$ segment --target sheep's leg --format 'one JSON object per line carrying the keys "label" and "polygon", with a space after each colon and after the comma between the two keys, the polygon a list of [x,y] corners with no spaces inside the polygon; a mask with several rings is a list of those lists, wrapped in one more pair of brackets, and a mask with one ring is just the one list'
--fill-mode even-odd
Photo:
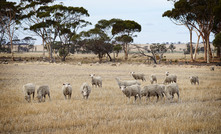
{"label": "sheep's leg", "polygon": [[71,95],[73,94],[70,94],[69,97],[69,99],[71,99]]}
{"label": "sheep's leg", "polygon": [[137,96],[136,95],[134,96],[135,100],[134,102],[136,103]]}
{"label": "sheep's leg", "polygon": [[51,100],[50,95],[50,93],[48,93],[49,100]]}
{"label": "sheep's leg", "polygon": [[178,100],[179,101],[180,100],[179,96],[179,92],[177,92]]}
{"label": "sheep's leg", "polygon": [[157,101],[158,103],[159,97],[158,93],[157,95],[156,93],[157,99],[156,103]]}
{"label": "sheep's leg", "polygon": [[128,105],[130,101],[130,97],[128,97]]}
{"label": "sheep's leg", "polygon": [[43,96],[44,100],[43,100],[45,103],[46,95]]}
{"label": "sheep's leg", "polygon": [[142,96],[138,95],[139,99],[139,103],[141,103],[141,97]]}
{"label": "sheep's leg", "polygon": [[33,92],[33,99],[34,101],[35,92]]}

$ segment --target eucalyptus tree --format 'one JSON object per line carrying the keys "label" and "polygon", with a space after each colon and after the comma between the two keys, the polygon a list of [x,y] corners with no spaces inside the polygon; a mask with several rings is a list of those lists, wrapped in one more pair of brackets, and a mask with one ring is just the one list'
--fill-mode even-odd
{"label": "eucalyptus tree", "polygon": [[[141,56],[146,56],[148,58],[152,59],[155,65],[156,64],[160,63],[158,64],[160,64],[163,57],[163,54],[166,53],[168,48],[166,48],[166,44],[163,44],[155,43],[151,45],[150,44],[150,48],[149,50],[147,46],[142,47],[142,46],[135,45],[138,51],[138,54]],[[157,56],[159,56],[159,62],[157,63]],[[150,52],[152,55],[147,54]]]}
{"label": "eucalyptus tree", "polygon": [[56,40],[57,38],[61,43],[62,41],[61,48],[59,48],[64,50],[67,49],[67,53],[63,54],[62,62],[63,61],[65,61],[65,59],[69,52],[69,47],[71,44],[73,38],[72,37],[76,35],[79,28],[82,28],[91,23],[82,19],[82,18],[86,16],[87,17],[89,16],[88,11],[82,7],[73,7],[69,6],[69,7],[61,5],[55,5],[51,6],[44,6],[38,9],[39,13],[38,16],[40,17],[47,18],[46,21],[46,25],[44,25],[42,26],[48,30],[50,34],[48,36],[51,38],[48,38],[47,42],[49,51],[52,56],[52,46],[53,44]]}
{"label": "eucalyptus tree", "polygon": [[[188,21],[186,23],[195,29],[199,32],[202,38],[205,43],[205,59],[209,64],[210,60],[211,51],[209,38],[211,33],[214,28],[213,28],[216,23],[217,18],[220,18],[221,10],[220,11],[221,5],[221,0],[178,0],[180,1],[176,1],[175,4],[181,5],[177,7],[173,10],[177,12],[167,11],[162,15],[165,16],[174,17],[178,16],[178,18],[184,14],[189,13],[187,14],[191,14],[187,16],[183,16],[188,20],[192,20],[190,22]],[[219,20],[218,23],[219,24],[220,24]]]}
{"label": "eucalyptus tree", "polygon": [[14,56],[13,53],[13,39],[15,36],[15,32],[17,29],[16,25],[19,23],[19,13],[20,13],[19,9],[19,5],[18,5],[14,2],[8,2],[5,0],[1,0],[0,3],[0,20],[1,30],[4,30],[3,35],[5,31],[5,35],[6,33],[8,39],[9,39],[11,47],[11,51],[12,57],[11,56],[12,60]]}
{"label": "eucalyptus tree", "polygon": [[178,1],[174,1],[174,8],[172,10],[168,10],[164,12],[162,16],[165,17],[167,17],[171,19],[171,21],[177,25],[183,25],[187,27],[189,31],[190,37],[190,49],[191,61],[193,61],[193,52],[192,47],[193,49],[192,42],[192,32],[194,27],[191,25],[195,25],[195,21],[193,19],[193,15],[195,15],[191,12],[188,11],[192,8],[190,4],[185,0],[180,0]]}
{"label": "eucalyptus tree", "polygon": [[135,37],[137,36],[133,34],[136,32],[140,32],[141,30],[141,25],[134,21],[130,20],[120,20],[116,22],[113,26],[112,31],[112,35],[113,35],[117,36],[115,38],[117,42],[122,44],[124,53],[125,53],[125,60],[129,59],[128,58],[129,48],[129,43],[132,43],[133,41],[133,37]]}
{"label": "eucalyptus tree", "polygon": [[100,62],[102,62],[102,58],[106,53],[109,58],[111,62],[112,60],[112,59],[110,55],[111,51],[112,53],[113,48],[113,44],[109,43],[110,39],[104,31],[102,31],[100,27],[96,27],[94,28],[89,30],[85,32],[83,32],[81,33],[82,37],[82,39],[84,42],[86,49],[93,52],[94,54],[98,55],[99,61]]}
{"label": "eucalyptus tree", "polygon": [[38,36],[42,39],[43,51],[43,60],[45,60],[45,47],[47,35],[47,31],[45,27],[46,25],[46,18],[39,17],[38,14],[39,11],[37,10],[41,7],[50,4],[54,2],[54,0],[22,0],[20,3],[20,8],[21,14],[20,19],[22,22],[22,27],[24,30],[28,30],[29,33],[29,35],[31,30],[31,34],[37,35]]}

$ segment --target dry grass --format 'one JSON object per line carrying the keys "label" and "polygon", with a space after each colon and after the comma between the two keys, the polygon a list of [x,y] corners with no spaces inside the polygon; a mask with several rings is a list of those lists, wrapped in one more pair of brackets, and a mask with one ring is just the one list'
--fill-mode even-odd
{"label": "dry grass", "polygon": [[[188,133],[221,133],[221,67],[215,67],[215,71],[209,71],[209,66],[204,66],[198,67],[185,65],[185,66],[172,65],[168,66],[164,65],[153,68],[153,66],[143,65],[122,64],[117,67],[106,64],[89,66],[89,64],[83,64],[82,66],[62,64],[52,64],[32,62],[28,63],[14,63],[6,65],[0,65],[0,133],[91,133]],[[134,104],[132,98],[130,103],[127,103],[127,99],[124,94],[120,91],[114,78],[118,76],[123,79],[133,79],[129,74],[130,71],[141,72],[145,74],[148,81],[142,82],[142,86],[150,84],[149,79],[150,74],[155,73],[158,78],[158,82],[162,82],[164,77],[165,71],[172,73],[177,74],[181,97],[181,101],[177,102],[177,98],[171,103],[163,99],[156,103],[156,98],[152,98],[151,102],[145,103],[143,98],[141,104]],[[47,98],[45,103],[37,103],[36,99],[30,103],[25,102],[22,86],[30,82],[37,84],[35,85],[49,84],[51,92],[51,102]],[[90,73],[94,73],[103,77],[103,88],[93,88],[88,100],[83,100],[80,91],[80,87],[83,82],[91,82],[89,75]],[[64,100],[61,89],[63,82],[70,82],[73,88],[73,95],[71,100]],[[188,78],[190,75],[198,75],[200,80],[200,85],[191,85]]]}

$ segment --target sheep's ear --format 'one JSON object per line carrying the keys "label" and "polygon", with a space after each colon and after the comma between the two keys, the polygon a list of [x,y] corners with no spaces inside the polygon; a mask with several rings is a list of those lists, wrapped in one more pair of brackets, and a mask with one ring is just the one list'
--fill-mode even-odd
{"label": "sheep's ear", "polygon": [[63,85],[65,85],[64,82]]}
{"label": "sheep's ear", "polygon": [[70,83],[67,84],[70,85]]}

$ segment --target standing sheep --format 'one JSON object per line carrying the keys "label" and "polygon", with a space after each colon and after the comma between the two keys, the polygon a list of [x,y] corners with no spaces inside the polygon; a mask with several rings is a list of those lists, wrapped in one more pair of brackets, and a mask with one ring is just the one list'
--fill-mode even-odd
{"label": "standing sheep", "polygon": [[189,76],[191,84],[195,84],[195,86],[197,82],[199,86],[199,80],[198,76],[191,76],[190,78]]}
{"label": "standing sheep", "polygon": [[171,82],[175,82],[176,84],[177,80],[177,76],[174,74],[169,74],[169,72],[164,73],[166,74],[166,78],[168,76],[170,76],[171,80]]}
{"label": "standing sheep", "polygon": [[142,85],[140,83],[135,80],[122,81],[122,79],[121,81],[118,77],[116,78],[115,78],[118,84],[119,88],[122,86],[126,86],[125,87],[138,84],[138,85]]}
{"label": "standing sheep", "polygon": [[157,84],[157,80],[156,75],[152,74],[150,77],[150,81],[152,85],[154,82],[154,80]]}
{"label": "standing sheep", "polygon": [[98,85],[98,87],[102,87],[102,78],[99,76],[95,76],[95,74],[91,74],[89,75],[92,79],[92,87],[94,84],[97,88]]}
{"label": "standing sheep", "polygon": [[89,96],[91,92],[91,88],[86,82],[84,83],[83,83],[80,89],[81,91],[81,93],[84,99],[88,99]]}
{"label": "standing sheep", "polygon": [[169,99],[173,98],[171,99],[173,100],[175,92],[177,94],[178,98],[179,101],[179,88],[177,83],[172,83],[170,84],[165,86],[165,90],[167,98]]}
{"label": "standing sheep", "polygon": [[27,83],[29,84],[25,84],[23,87],[23,91],[25,95],[25,100],[29,102],[31,101],[31,93],[33,95],[33,99],[34,101],[35,89],[35,85],[32,83]]}
{"label": "standing sheep", "polygon": [[170,76],[166,76],[164,81],[163,84],[168,84],[172,83],[172,78]]}
{"label": "standing sheep", "polygon": [[72,85],[71,87],[70,83],[64,83],[62,87],[62,89],[65,100],[67,95],[69,99],[71,99],[72,91]]}
{"label": "standing sheep", "polygon": [[130,73],[133,77],[136,81],[137,80],[141,79],[142,81],[146,81],[145,76],[144,78],[144,74],[135,74],[135,72],[130,72]]}
{"label": "standing sheep", "polygon": [[147,97],[150,101],[150,97],[153,96],[157,96],[157,101],[155,102],[158,102],[160,96],[161,98],[165,95],[162,94],[165,94],[164,87],[161,85],[156,84],[152,84],[147,86],[146,87],[145,85],[141,91],[141,97],[146,96],[146,100],[147,102]]}
{"label": "standing sheep", "polygon": [[131,95],[132,96],[136,97],[135,98],[135,103],[138,96],[141,101],[140,91],[141,89],[139,85],[132,85],[130,86],[125,87],[127,86],[120,86],[121,91],[126,95],[127,98],[128,96],[128,104],[130,100]]}
{"label": "standing sheep", "polygon": [[39,87],[37,91],[37,96],[38,94],[37,99],[38,97],[38,102],[46,101],[45,100],[47,94],[50,100],[50,95],[49,86],[47,85],[43,85]]}

